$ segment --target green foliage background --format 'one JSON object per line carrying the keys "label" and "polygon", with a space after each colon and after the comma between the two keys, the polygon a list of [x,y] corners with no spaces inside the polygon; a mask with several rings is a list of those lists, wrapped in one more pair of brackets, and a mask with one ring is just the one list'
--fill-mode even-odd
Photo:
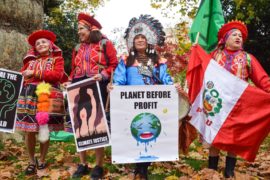
{"label": "green foliage background", "polygon": [[[237,19],[243,21],[247,24],[249,33],[247,42],[244,45],[244,49],[248,52],[252,54],[258,59],[265,70],[270,74],[270,19],[270,0],[219,0],[221,2],[225,20],[226,22]],[[179,13],[184,17],[188,17],[192,18],[196,15],[198,0],[151,0],[153,8],[162,8],[165,14],[170,14],[172,8],[177,8]],[[186,20],[182,17],[183,21]]]}
{"label": "green foliage background", "polygon": [[[245,44],[244,49],[255,56],[260,62],[269,75],[270,73],[270,4],[269,0],[221,0],[225,21],[236,19],[244,21],[248,25],[249,35],[247,42]],[[57,44],[63,51],[64,57],[66,62],[65,67],[66,71],[70,72],[70,65],[72,50],[78,42],[77,33],[77,20],[76,18],[79,11],[85,11],[93,13],[98,8],[103,5],[107,0],[88,0],[84,1],[78,0],[66,0],[59,6],[55,7],[55,3],[62,1],[60,0],[45,0],[45,14],[46,12],[44,28],[54,31],[57,35]],[[189,50],[190,44],[186,38],[185,33],[182,32],[188,32],[187,23],[185,17],[194,18],[198,7],[199,0],[149,0],[153,8],[162,8],[164,16],[174,17],[175,13],[180,13],[183,18],[179,19],[179,24],[175,27],[179,33],[177,36],[179,48],[177,54],[181,55]],[[177,8],[177,11],[172,11],[172,8]]]}
{"label": "green foliage background", "polygon": [[[85,1],[77,0],[64,0],[66,1],[58,0],[46,0],[44,10],[45,13],[44,18],[44,29],[48,29],[52,31],[57,35],[57,39],[56,43],[63,51],[63,56],[65,60],[65,71],[69,74],[71,68],[72,50],[79,42],[77,34],[77,16],[79,12],[87,12],[94,16],[94,10],[99,7],[103,5],[105,0],[89,0]],[[55,5],[59,2],[59,6]]]}

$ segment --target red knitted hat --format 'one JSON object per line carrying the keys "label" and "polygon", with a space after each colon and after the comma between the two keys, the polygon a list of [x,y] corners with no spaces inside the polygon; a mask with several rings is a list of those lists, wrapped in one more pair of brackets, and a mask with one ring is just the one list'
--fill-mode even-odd
{"label": "red knitted hat", "polygon": [[82,21],[87,23],[88,25],[97,27],[99,29],[103,28],[102,27],[100,23],[98,21],[88,14],[83,13],[79,13],[78,17],[78,21]]}
{"label": "red knitted hat", "polygon": [[36,40],[40,39],[41,38],[45,38],[49,40],[54,43],[56,39],[56,35],[52,32],[47,30],[39,30],[35,31],[31,34],[28,37],[28,43],[32,46],[34,47],[35,45]]}
{"label": "red knitted hat", "polygon": [[219,29],[218,36],[218,41],[220,41],[226,34],[226,33],[232,29],[236,29],[240,30],[242,34],[243,40],[244,41],[246,40],[248,35],[248,31],[246,26],[243,22],[235,20],[232,21],[225,24]]}

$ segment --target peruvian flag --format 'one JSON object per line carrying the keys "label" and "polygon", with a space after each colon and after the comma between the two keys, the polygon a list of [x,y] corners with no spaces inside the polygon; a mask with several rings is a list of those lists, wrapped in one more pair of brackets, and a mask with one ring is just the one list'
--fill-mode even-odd
{"label": "peruvian flag", "polygon": [[192,105],[190,113],[191,118],[190,122],[201,134],[206,142],[219,149],[227,151],[236,154],[249,161],[254,161],[255,157],[260,145],[270,131],[270,95],[262,90],[251,85],[235,76],[222,67],[206,53],[204,51],[199,45],[192,46],[191,58],[189,62],[187,77],[189,88],[189,95]]}

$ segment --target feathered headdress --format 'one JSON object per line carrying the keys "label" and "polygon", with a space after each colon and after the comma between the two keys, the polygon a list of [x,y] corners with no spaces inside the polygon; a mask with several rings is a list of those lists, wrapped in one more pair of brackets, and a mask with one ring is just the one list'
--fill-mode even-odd
{"label": "feathered headdress", "polygon": [[140,17],[139,18],[135,18],[135,17],[130,20],[128,28],[126,29],[124,38],[126,39],[128,48],[130,50],[133,45],[133,43],[135,36],[141,34],[145,36],[147,40],[148,44],[155,45],[163,45],[165,40],[165,32],[163,31],[163,27],[160,22],[149,15],[140,15]]}

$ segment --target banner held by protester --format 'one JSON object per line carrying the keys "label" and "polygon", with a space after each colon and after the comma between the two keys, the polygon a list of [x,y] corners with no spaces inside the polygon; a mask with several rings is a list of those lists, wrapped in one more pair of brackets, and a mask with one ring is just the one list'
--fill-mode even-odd
{"label": "banner held by protester", "polygon": [[4,69],[0,68],[0,131],[5,132],[14,132],[15,127],[16,115],[16,108],[17,102],[22,86],[23,81],[23,77],[21,73]]}
{"label": "banner held by protester", "polygon": [[101,98],[100,92],[99,83],[91,79],[87,79],[71,85],[67,87],[67,92],[69,108],[70,115],[74,134],[76,143],[77,151],[83,151],[89,149],[94,149],[100,147],[104,147],[110,145],[110,136],[106,118],[103,104]]}
{"label": "banner held by protester", "polygon": [[111,92],[111,103],[112,153],[112,163],[119,163],[150,162],[161,161],[173,161],[178,160],[178,94],[174,85],[159,85],[157,89],[157,85],[149,85],[147,86],[115,86]]}

